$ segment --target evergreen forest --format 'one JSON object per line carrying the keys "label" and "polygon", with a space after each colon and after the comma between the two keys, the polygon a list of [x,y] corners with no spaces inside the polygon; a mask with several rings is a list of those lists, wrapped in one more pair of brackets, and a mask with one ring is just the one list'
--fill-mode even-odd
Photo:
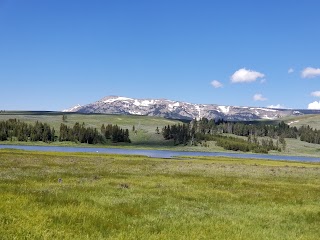
{"label": "evergreen forest", "polygon": [[[262,153],[267,153],[271,150],[281,151],[286,149],[286,144],[285,138],[294,138],[303,141],[316,144],[320,144],[320,131],[309,126],[303,126],[298,129],[297,127],[291,127],[282,121],[277,124],[258,123],[246,122],[228,122],[221,119],[216,120],[214,119],[201,118],[200,120],[194,120],[189,123],[171,125],[165,126],[162,130],[163,139],[170,140],[172,138],[174,145],[184,144],[182,145],[193,145],[195,146],[199,144],[206,146],[206,141],[216,141],[217,145],[222,147],[227,150]],[[232,136],[231,135],[246,137],[246,139]]]}
{"label": "evergreen forest", "polygon": [[78,143],[97,144],[104,144],[110,142],[114,143],[121,142],[125,142],[130,143],[129,133],[128,129],[123,129],[116,125],[108,124],[106,128],[103,123],[100,131],[95,128],[85,126],[85,123],[75,123],[73,127],[68,126],[61,122],[60,129],[60,133],[58,137],[54,128],[50,127],[50,125],[46,123],[36,122],[33,124],[28,124],[22,121],[15,119],[10,119],[6,121],[0,121],[0,141],[22,141],[26,142],[28,141],[33,142],[40,141],[48,143],[56,141],[64,142],[65,141],[70,141]]}

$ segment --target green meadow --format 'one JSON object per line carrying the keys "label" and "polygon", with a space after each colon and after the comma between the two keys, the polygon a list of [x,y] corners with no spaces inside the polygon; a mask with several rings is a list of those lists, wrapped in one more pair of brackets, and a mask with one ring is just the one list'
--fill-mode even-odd
{"label": "green meadow", "polygon": [[109,155],[95,154],[34,152],[0,149],[0,239],[157,239],[320,239],[320,164],[293,162],[223,158],[208,158],[152,159],[141,156]]}
{"label": "green meadow", "polygon": [[308,114],[310,115],[305,115],[290,117],[284,118],[284,121],[292,126],[295,126],[299,128],[299,127],[308,125],[313,128],[318,129],[320,129],[320,114],[312,115],[314,114]]}
{"label": "green meadow", "polygon": [[[161,134],[156,134],[156,130],[157,126],[160,130],[165,126],[180,123],[182,122],[178,120],[172,120],[159,117],[124,115],[93,114],[64,113],[58,112],[25,112],[10,112],[0,113],[0,120],[6,120],[15,118],[27,123],[33,123],[37,121],[50,124],[50,126],[54,127],[58,135],[59,134],[60,124],[62,123],[72,127],[76,122],[85,123],[86,127],[92,127],[100,130],[103,123],[104,125],[111,124],[116,124],[123,128],[129,129],[130,133],[130,138],[133,144],[122,144],[128,147],[132,146],[139,147],[168,147],[173,146],[172,141],[164,141],[164,140]],[[78,145],[80,144],[66,143],[56,143],[51,144],[54,145]],[[63,114],[67,117],[66,122],[62,121]],[[135,131],[132,131],[134,125]],[[22,144],[17,142],[13,144]],[[41,143],[37,143],[37,144],[44,145]],[[116,146],[121,146],[121,143]],[[35,143],[30,144],[34,145]]]}

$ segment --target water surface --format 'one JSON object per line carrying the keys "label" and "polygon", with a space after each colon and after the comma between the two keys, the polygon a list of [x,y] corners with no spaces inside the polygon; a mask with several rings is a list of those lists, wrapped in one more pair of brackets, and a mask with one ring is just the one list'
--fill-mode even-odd
{"label": "water surface", "polygon": [[142,155],[155,158],[171,158],[181,156],[217,156],[239,158],[248,158],[278,160],[296,161],[311,162],[320,162],[320,158],[311,157],[295,156],[269,155],[267,154],[253,154],[237,153],[215,152],[193,152],[181,151],[159,150],[148,150],[136,149],[114,148],[102,148],[70,147],[48,146],[34,146],[12,145],[0,145],[0,149],[8,148],[25,150],[40,151],[66,152],[74,152],[97,153],[124,154],[135,155]]}

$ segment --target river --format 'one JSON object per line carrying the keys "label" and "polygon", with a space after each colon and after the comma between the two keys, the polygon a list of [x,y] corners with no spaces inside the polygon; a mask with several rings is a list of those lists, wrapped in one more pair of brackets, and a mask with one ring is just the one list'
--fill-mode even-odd
{"label": "river", "polygon": [[136,149],[114,148],[103,148],[69,147],[47,146],[33,146],[11,145],[0,145],[0,149],[8,148],[15,149],[27,150],[36,151],[42,151],[65,152],[75,152],[98,153],[123,154],[132,155],[142,155],[155,158],[170,158],[182,156],[217,156],[239,158],[264,159],[277,160],[295,161],[310,162],[320,162],[320,158],[311,157],[295,156],[272,155],[264,154],[252,154],[238,153],[216,152],[193,152],[181,151],[159,150],[150,150]]}

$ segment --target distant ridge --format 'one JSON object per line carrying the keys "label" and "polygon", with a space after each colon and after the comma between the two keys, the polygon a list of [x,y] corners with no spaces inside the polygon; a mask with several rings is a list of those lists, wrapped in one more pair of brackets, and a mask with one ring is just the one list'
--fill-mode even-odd
{"label": "distant ridge", "polygon": [[156,116],[177,119],[198,119],[204,117],[210,119],[215,118],[226,119],[224,120],[246,121],[262,119],[268,119],[272,120],[281,118],[287,116],[293,116],[307,114],[319,114],[320,110],[306,110],[284,109],[278,109],[258,107],[246,107],[228,106],[212,104],[194,104],[186,102],[163,99],[140,99],[118,96],[107,96],[95,102],[83,106],[79,105],[62,111],[65,112],[94,113],[116,114],[137,115]]}

